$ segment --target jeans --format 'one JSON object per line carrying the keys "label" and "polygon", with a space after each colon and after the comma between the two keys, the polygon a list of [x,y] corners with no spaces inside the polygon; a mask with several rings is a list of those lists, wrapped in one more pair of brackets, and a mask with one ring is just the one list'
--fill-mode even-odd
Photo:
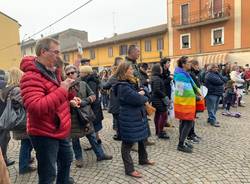
{"label": "jeans", "polygon": [[31,152],[33,148],[32,144],[31,143],[30,139],[26,138],[28,139],[23,139],[21,140],[21,144],[19,156],[19,172],[21,172],[28,168],[29,167],[29,163],[31,159]]}
{"label": "jeans", "polygon": [[[101,144],[98,144],[97,141],[95,133],[91,133],[93,134],[86,135],[87,138],[89,142],[92,147],[92,148],[95,153],[97,158],[103,158],[104,156],[104,152]],[[74,138],[72,139],[73,149],[75,154],[75,158],[76,160],[80,160],[83,159],[82,149],[80,143],[80,139],[78,138]]]}
{"label": "jeans", "polygon": [[107,94],[102,94],[101,96],[103,107],[103,108],[107,109],[105,108],[108,108],[109,102],[109,95]]}
{"label": "jeans", "polygon": [[7,159],[7,152],[8,144],[10,140],[10,131],[8,130],[0,130],[0,145],[2,152],[3,157],[6,162]]}
{"label": "jeans", "polygon": [[67,139],[60,140],[47,137],[34,136],[30,136],[31,140],[32,143],[36,152],[36,156],[38,163],[38,168],[39,184],[53,184],[56,178],[56,184],[68,184],[69,182],[70,169],[71,163],[73,159],[72,147],[70,141]]}
{"label": "jeans", "polygon": [[[132,173],[134,170],[134,166],[132,158],[130,154],[133,143],[128,143],[123,141],[122,143],[121,150],[122,157],[125,169],[125,173],[128,174]],[[148,155],[146,149],[146,147],[144,141],[139,141],[138,144],[139,162],[141,164],[146,163],[148,160]]]}
{"label": "jeans", "polygon": [[179,146],[185,145],[184,144],[185,140],[190,132],[191,128],[192,129],[194,122],[195,121],[189,120],[180,120],[179,133]]}
{"label": "jeans", "polygon": [[211,123],[216,123],[216,112],[217,112],[220,99],[220,96],[212,95],[207,95],[206,98],[206,102],[208,114],[208,122]]}

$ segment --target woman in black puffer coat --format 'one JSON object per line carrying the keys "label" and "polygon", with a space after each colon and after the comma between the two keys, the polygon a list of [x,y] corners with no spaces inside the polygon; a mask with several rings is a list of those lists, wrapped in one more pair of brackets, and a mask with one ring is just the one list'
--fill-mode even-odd
{"label": "woman in black puffer coat", "polygon": [[169,136],[163,130],[165,124],[167,120],[167,105],[168,99],[166,90],[162,76],[162,69],[160,65],[161,64],[155,64],[152,69],[151,88],[152,86],[152,96],[151,98],[152,104],[156,109],[156,111],[154,119],[155,124],[156,134],[159,138],[168,139],[169,139]]}

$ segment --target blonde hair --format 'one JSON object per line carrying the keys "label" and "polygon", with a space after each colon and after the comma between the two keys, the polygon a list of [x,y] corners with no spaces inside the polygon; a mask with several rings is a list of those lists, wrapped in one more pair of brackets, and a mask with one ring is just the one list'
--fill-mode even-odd
{"label": "blonde hair", "polygon": [[19,68],[15,67],[11,68],[8,72],[9,73],[7,85],[9,86],[18,85],[20,84],[20,81],[23,75],[23,73]]}
{"label": "blonde hair", "polygon": [[92,67],[91,66],[83,65],[85,66],[80,66],[79,69],[80,72],[83,73],[89,74],[93,73]]}

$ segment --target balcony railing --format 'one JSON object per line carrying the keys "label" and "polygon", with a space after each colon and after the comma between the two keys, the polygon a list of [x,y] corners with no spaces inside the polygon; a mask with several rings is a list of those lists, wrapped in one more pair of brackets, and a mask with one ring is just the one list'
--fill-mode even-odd
{"label": "balcony railing", "polygon": [[188,17],[186,17],[176,16],[172,18],[172,26],[178,29],[182,29],[199,26],[205,25],[217,22],[225,21],[229,19],[230,15],[230,5],[227,5],[223,7],[221,11],[216,10],[216,11],[213,10],[209,8],[205,8],[200,11],[194,11],[189,13]]}

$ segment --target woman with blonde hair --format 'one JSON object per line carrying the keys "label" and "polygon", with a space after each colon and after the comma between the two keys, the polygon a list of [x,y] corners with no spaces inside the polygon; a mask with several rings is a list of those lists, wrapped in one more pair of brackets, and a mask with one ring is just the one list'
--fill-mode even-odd
{"label": "woman with blonde hair", "polygon": [[85,65],[79,67],[81,81],[85,81],[94,93],[96,97],[96,101],[91,104],[91,107],[96,116],[96,118],[94,122],[93,121],[94,128],[96,135],[97,140],[100,145],[102,142],[99,135],[99,132],[102,128],[102,120],[104,119],[102,110],[101,105],[99,94],[101,82],[96,73],[94,73],[91,66],[87,66]]}
{"label": "woman with blonde hair", "polygon": [[[26,121],[24,126],[19,126],[13,131],[13,135],[14,139],[19,140],[21,140],[21,145],[19,155],[19,174],[24,174],[35,171],[37,169],[29,165],[33,160],[31,157],[31,152],[33,148],[28,136],[26,132]],[[13,67],[7,72],[9,72],[9,76],[6,90],[3,94],[3,98],[5,99],[10,98],[14,109],[24,108],[22,99],[21,95],[21,91],[19,86],[23,73],[19,68]]]}

